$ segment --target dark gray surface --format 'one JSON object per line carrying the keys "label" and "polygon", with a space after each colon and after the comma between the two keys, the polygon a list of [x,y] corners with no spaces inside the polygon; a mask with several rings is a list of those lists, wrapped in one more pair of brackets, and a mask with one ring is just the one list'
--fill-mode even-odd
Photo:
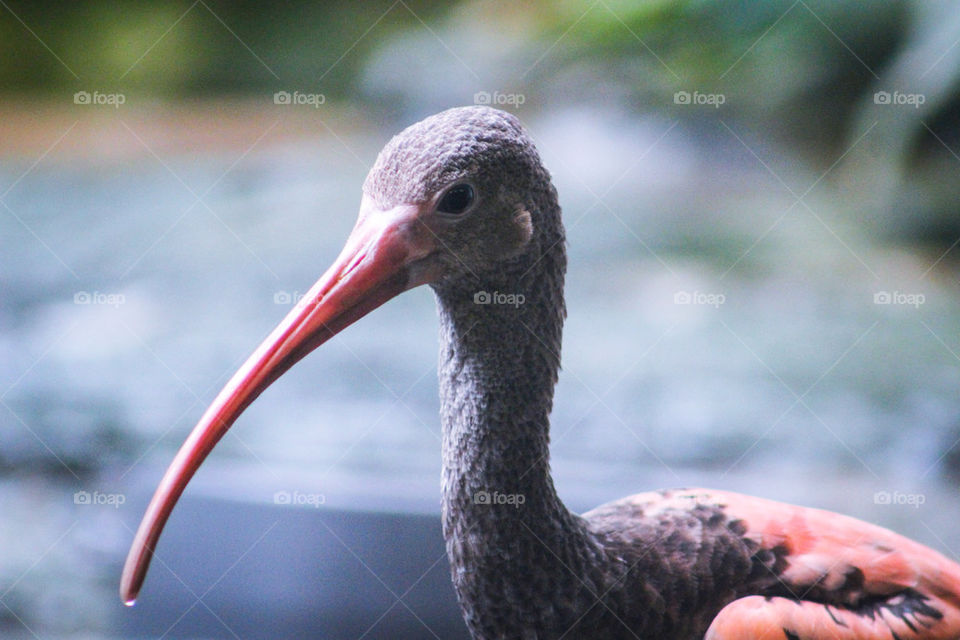
{"label": "dark gray surface", "polygon": [[148,580],[137,605],[116,615],[116,634],[123,637],[207,638],[321,638],[325,640],[468,638],[451,586],[438,517],[424,515],[364,512],[325,508],[297,508],[188,497],[179,504],[160,543]]}

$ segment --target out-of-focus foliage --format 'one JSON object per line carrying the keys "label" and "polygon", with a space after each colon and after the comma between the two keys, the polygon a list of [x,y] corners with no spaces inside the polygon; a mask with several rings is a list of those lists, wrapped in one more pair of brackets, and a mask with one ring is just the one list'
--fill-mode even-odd
{"label": "out-of-focus foliage", "polygon": [[0,27],[0,85],[4,90],[43,92],[70,87],[102,86],[105,90],[118,88],[160,97],[173,97],[274,90],[281,84],[296,83],[306,87],[321,85],[331,95],[345,94],[375,39],[360,37],[376,21],[379,38],[418,22],[417,17],[429,21],[443,3],[409,1],[408,9],[382,0],[360,3],[344,1],[263,3],[257,2],[195,2],[170,0],[145,3],[116,1],[102,2],[11,2]]}
{"label": "out-of-focus foliage", "polygon": [[616,72],[638,103],[672,104],[674,92],[681,90],[722,93],[739,118],[791,135],[804,144],[817,143],[840,144],[833,136],[858,99],[874,79],[871,70],[880,70],[895,54],[906,29],[908,8],[904,2],[807,1],[781,0],[762,2],[702,0],[698,1],[641,3],[621,2],[595,4],[586,1],[568,4],[552,30],[557,33],[575,19],[580,23],[569,32],[562,62],[571,65],[584,58]]}
{"label": "out-of-focus foliage", "polygon": [[[618,93],[639,110],[655,106],[672,111],[670,116],[697,120],[724,119],[765,138],[777,140],[827,168],[839,154],[845,156],[839,174],[857,196],[853,211],[876,222],[875,234],[950,246],[960,232],[956,203],[960,197],[960,182],[949,176],[956,176],[960,133],[956,115],[960,85],[960,6],[955,2],[881,2],[776,0],[762,3],[708,0],[684,2],[583,2],[564,3],[548,33],[564,37],[563,54],[552,59],[553,73],[561,74],[582,66],[603,67],[607,74],[586,70],[577,79],[620,77],[618,85],[599,90]],[[723,94],[726,108],[717,111],[677,109],[672,96],[679,91]],[[884,103],[882,95],[920,96],[915,106]]]}
{"label": "out-of-focus foliage", "polygon": [[[729,105],[744,117],[773,123],[783,111],[807,116],[788,119],[799,133],[805,125],[823,131],[842,120],[877,71],[888,65],[906,36],[912,12],[905,2],[814,1],[772,0],[768,2],[663,0],[647,2],[536,2],[518,6],[496,0],[480,0],[470,3],[406,2],[342,2],[270,4],[251,2],[58,3],[50,2],[9,3],[20,20],[0,20],[0,87],[6,90],[41,91],[78,86],[100,86],[166,97],[275,90],[284,86],[316,87],[332,97],[363,98],[356,82],[370,53],[399,32],[431,28],[455,54],[462,43],[444,31],[466,21],[492,22],[495,29],[509,31],[512,23],[522,23],[522,48],[515,55],[536,60],[539,68],[523,80],[540,87],[578,70],[604,71],[605,90],[632,96],[635,104],[669,103],[675,91],[685,88],[725,92]],[[411,71],[429,77],[431,69],[425,66]]]}
{"label": "out-of-focus foliage", "polygon": [[[492,0],[453,3],[418,1],[256,3],[166,1],[156,2],[12,2],[0,24],[0,91],[39,94],[94,87],[149,98],[207,97],[220,94],[264,94],[290,87],[321,92],[330,100],[349,100],[394,117],[421,109],[452,99],[469,99],[477,85],[522,90],[528,102],[615,101],[638,111],[661,110],[695,123],[719,118],[783,143],[826,167],[875,123],[881,125],[847,158],[845,177],[866,195],[862,207],[885,213],[882,232],[935,242],[951,242],[960,227],[952,208],[960,192],[942,173],[951,169],[960,134],[953,115],[960,75],[960,13],[956,2],[821,0],[651,0],[645,3],[620,0],[515,3]],[[673,95],[679,91],[724,94],[723,110],[679,109]],[[876,91],[921,93],[926,100],[919,109],[890,109],[873,102]]]}

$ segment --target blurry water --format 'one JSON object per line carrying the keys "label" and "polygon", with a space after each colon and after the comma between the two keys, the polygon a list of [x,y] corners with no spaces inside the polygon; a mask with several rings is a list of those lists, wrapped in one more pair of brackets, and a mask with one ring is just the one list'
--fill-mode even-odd
{"label": "blurry water", "polygon": [[[960,499],[944,462],[960,435],[959,300],[952,267],[933,256],[871,242],[846,213],[854,195],[825,178],[803,201],[794,202],[822,174],[757,143],[754,150],[786,186],[731,136],[610,113],[554,113],[527,118],[561,194],[569,238],[568,321],[553,426],[553,467],[561,494],[575,509],[660,486],[707,485],[834,509],[890,526],[952,556],[960,546]],[[235,151],[113,161],[47,159],[31,170],[32,158],[7,158],[0,171],[9,210],[0,211],[0,413],[1,585],[0,629],[24,635],[24,624],[48,636],[104,631],[119,613],[115,593],[119,567],[146,498],[187,432],[231,373],[334,258],[353,223],[363,177],[385,136],[350,136],[361,125],[295,144],[265,144],[238,162]],[[195,492],[268,503],[276,491],[321,492],[330,506],[439,512],[439,429],[436,384],[436,323],[432,293],[422,288],[391,302],[310,356],[252,406],[213,456],[211,470],[198,475]],[[77,490],[98,496],[103,504],[75,504]]]}

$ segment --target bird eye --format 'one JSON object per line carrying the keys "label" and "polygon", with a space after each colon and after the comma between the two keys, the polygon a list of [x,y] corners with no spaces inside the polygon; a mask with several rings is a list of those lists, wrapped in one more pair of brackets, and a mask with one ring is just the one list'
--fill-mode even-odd
{"label": "bird eye", "polygon": [[449,189],[437,205],[437,211],[449,214],[460,214],[467,210],[473,202],[475,194],[473,188],[468,184],[458,184]]}

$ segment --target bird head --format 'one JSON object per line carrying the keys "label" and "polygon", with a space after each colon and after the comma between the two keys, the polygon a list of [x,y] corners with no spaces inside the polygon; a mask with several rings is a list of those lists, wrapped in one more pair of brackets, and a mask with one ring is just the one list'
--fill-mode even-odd
{"label": "bird head", "polygon": [[246,408],[291,366],[331,337],[394,296],[424,283],[436,286],[488,272],[529,253],[536,240],[542,212],[535,204],[545,190],[553,190],[532,144],[518,120],[505,112],[485,107],[464,107],[441,112],[405,129],[384,147],[365,181],[358,219],[339,257],[238,370],[203,415],[169,467],[149,505],[129,553],[121,581],[121,598],[132,605],[141,587],[162,528],[180,495],[204,459]]}
{"label": "bird head", "polygon": [[393,138],[380,153],[364,184],[364,199],[377,210],[389,210],[395,207],[410,207],[418,224],[425,228],[431,243],[431,261],[436,279],[451,278],[498,268],[502,262],[521,253],[528,247],[534,231],[533,212],[537,211],[533,201],[549,180],[531,141],[517,118],[505,112],[487,107],[464,107],[441,112],[409,127]]}

